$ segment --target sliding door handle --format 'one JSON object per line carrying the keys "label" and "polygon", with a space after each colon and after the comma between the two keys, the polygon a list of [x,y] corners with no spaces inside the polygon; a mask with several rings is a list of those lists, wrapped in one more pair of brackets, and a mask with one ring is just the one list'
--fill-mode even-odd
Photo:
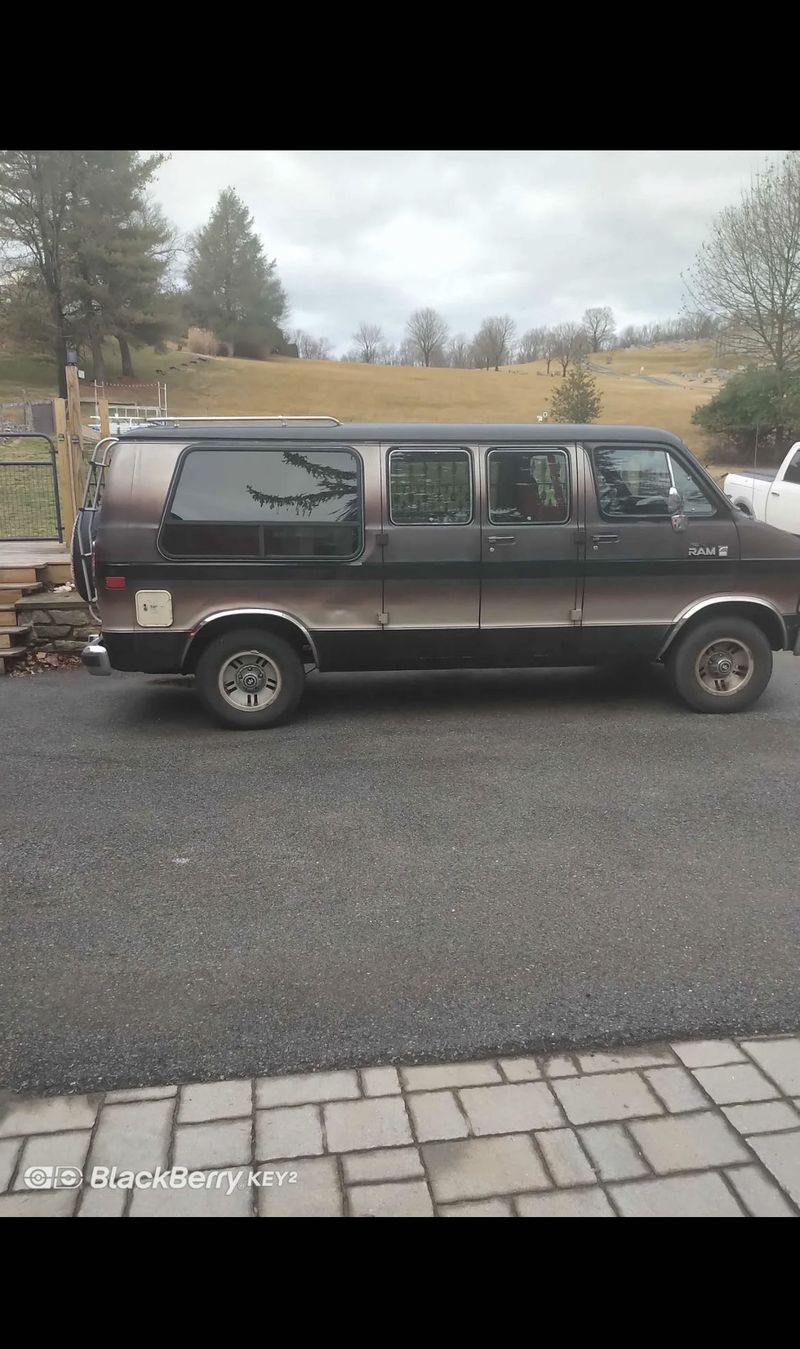
{"label": "sliding door handle", "polygon": [[504,544],[502,545],[514,544],[516,541],[516,536],[512,534],[506,535],[493,535],[487,536],[487,540],[491,545]]}
{"label": "sliding door handle", "polygon": [[596,534],[592,536],[592,544],[609,543],[618,543],[620,536],[617,534]]}

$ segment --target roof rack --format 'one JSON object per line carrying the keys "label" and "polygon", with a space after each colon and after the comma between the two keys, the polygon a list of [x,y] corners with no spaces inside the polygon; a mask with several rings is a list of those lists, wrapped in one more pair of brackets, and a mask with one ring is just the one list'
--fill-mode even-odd
{"label": "roof rack", "polygon": [[186,423],[204,423],[275,422],[285,426],[290,423],[307,422],[325,422],[338,426],[342,425],[341,421],[335,417],[323,414],[309,414],[305,415],[222,416],[162,416],[150,417],[146,420],[148,425],[174,425],[179,426]]}

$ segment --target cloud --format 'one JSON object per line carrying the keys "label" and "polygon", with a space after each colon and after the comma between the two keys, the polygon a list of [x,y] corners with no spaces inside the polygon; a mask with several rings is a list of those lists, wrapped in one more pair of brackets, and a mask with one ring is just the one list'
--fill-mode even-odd
{"label": "cloud", "polygon": [[291,302],[291,324],[331,339],[339,353],[347,348],[359,320],[379,322],[390,340],[401,341],[407,317],[415,307],[431,304],[443,313],[453,330],[472,334],[486,315],[510,312],[520,329],[579,317],[587,305],[611,304],[620,325],[677,314],[682,300],[681,277],[707,234],[712,214],[736,199],[756,167],[780,152],[732,151],[197,151],[175,151],[159,174],[154,192],[171,218],[186,231],[205,222],[222,187],[233,186],[249,206],[269,257],[274,257]]}

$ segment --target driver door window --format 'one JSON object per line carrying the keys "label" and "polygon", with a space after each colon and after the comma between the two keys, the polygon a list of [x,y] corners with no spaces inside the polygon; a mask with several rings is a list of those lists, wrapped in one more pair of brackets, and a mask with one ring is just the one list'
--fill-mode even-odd
{"label": "driver door window", "polygon": [[710,518],[716,514],[716,506],[703,490],[700,484],[678,458],[667,450],[647,447],[601,447],[594,448],[593,462],[601,515],[606,519],[661,517],[669,515],[668,502],[670,488],[675,487],[681,495],[683,512],[687,517]]}
{"label": "driver door window", "polygon": [[672,483],[666,451],[652,448],[636,448],[596,447],[593,458],[600,510],[603,516],[610,519],[620,517],[663,516],[668,514],[668,494]]}

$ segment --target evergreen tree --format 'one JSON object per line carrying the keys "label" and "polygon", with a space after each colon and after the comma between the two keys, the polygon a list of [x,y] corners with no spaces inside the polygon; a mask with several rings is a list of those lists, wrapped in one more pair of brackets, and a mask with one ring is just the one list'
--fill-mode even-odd
{"label": "evergreen tree", "polygon": [[552,420],[563,423],[574,423],[581,424],[590,423],[598,418],[601,408],[601,398],[597,390],[596,383],[588,368],[586,360],[582,359],[575,363],[558,388],[552,400],[551,411]]}
{"label": "evergreen tree", "polygon": [[83,151],[75,184],[72,224],[75,235],[75,268],[74,293],[79,312],[76,337],[91,349],[95,379],[102,381],[106,378],[103,343],[109,335],[118,338],[123,374],[134,377],[130,346],[145,343],[159,344],[168,326],[162,297],[164,276],[169,262],[174,233],[159,210],[148,203],[145,189],[165,157],[159,154],[143,157],[133,151]]}
{"label": "evergreen tree", "polygon": [[[124,344],[158,340],[167,328],[162,291],[172,233],[162,216],[147,202],[146,188],[164,158],[159,154],[144,156],[132,151],[5,151],[0,152],[0,236],[11,277],[4,289],[3,318],[6,331],[20,339],[48,345],[53,354],[61,397],[66,395],[65,370],[67,346],[87,347],[92,351],[95,377],[104,379],[103,340],[117,335],[125,364]],[[133,374],[128,352],[127,373]]]}
{"label": "evergreen tree", "polygon": [[780,462],[793,442],[800,437],[800,371],[778,370],[773,367],[750,368],[729,378],[708,404],[698,407],[692,415],[692,422],[720,440],[720,446],[730,458],[751,462],[757,451],[759,466]]}
{"label": "evergreen tree", "polygon": [[[65,365],[69,332],[69,290],[72,273],[73,236],[70,225],[75,179],[80,151],[0,151],[0,240],[15,281],[26,279],[30,293],[36,297],[41,337],[52,350],[61,397],[66,397]],[[22,320],[22,313],[15,305],[24,293],[24,287],[13,291],[4,307],[12,332],[15,319]]]}
{"label": "evergreen tree", "polygon": [[288,313],[286,295],[276,274],[276,263],[267,259],[255,230],[252,215],[234,190],[230,187],[221,192],[207,225],[190,237],[190,263],[187,269],[188,307],[192,322],[211,330],[217,338],[231,344],[234,355],[258,356],[269,352],[275,344],[285,341],[279,325]]}

